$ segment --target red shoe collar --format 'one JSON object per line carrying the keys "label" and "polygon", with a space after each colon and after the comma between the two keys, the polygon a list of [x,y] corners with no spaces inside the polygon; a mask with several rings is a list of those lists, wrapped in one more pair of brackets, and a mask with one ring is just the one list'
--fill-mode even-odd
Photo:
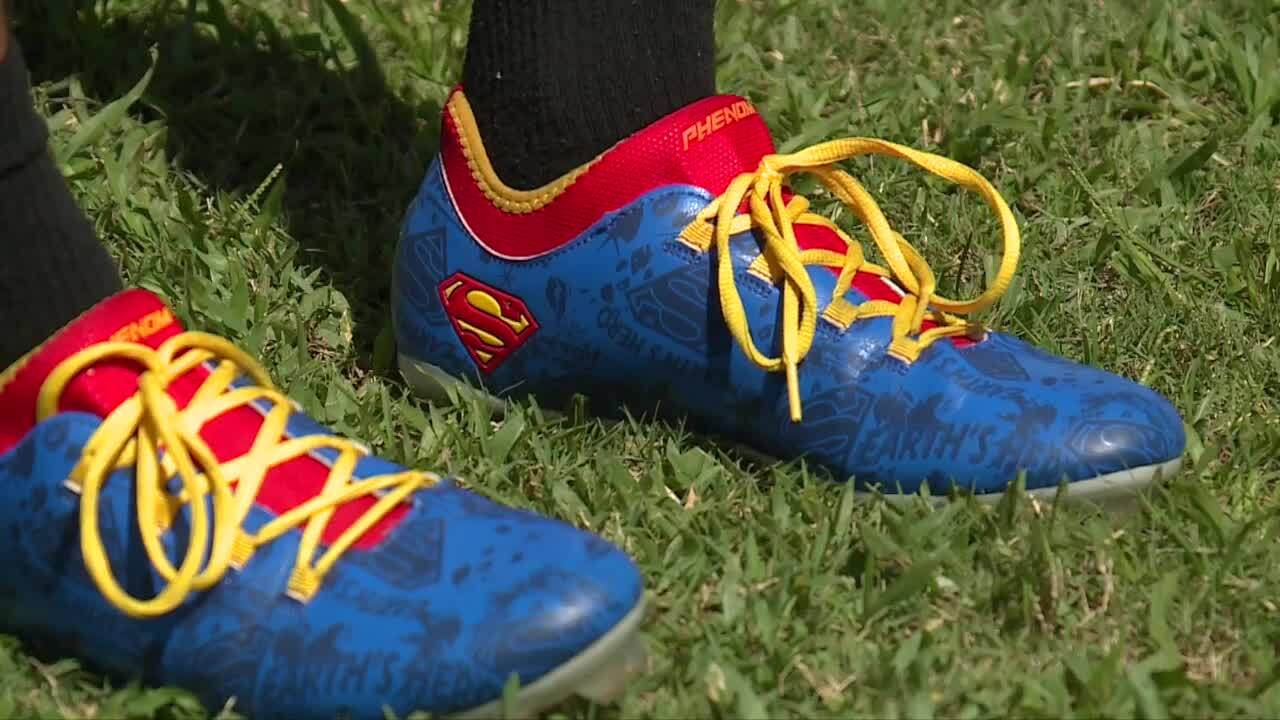
{"label": "red shoe collar", "polygon": [[461,216],[474,238],[494,255],[513,260],[529,259],[549,252],[573,240],[607,214],[621,208],[654,189],[672,185],[692,185],[719,195],[738,174],[754,171],[762,157],[775,151],[767,126],[751,102],[733,95],[710,97],[687,106],[622,141],[589,162],[540,188],[519,191],[504,184],[494,171],[463,90],[454,90],[445,108],[441,144],[441,158],[445,183]]}
{"label": "red shoe collar", "polygon": [[[129,290],[100,302],[0,376],[0,455],[18,444],[36,425],[36,401],[42,384],[58,365],[77,352],[103,342],[133,342],[155,348],[184,329],[165,302],[146,290]],[[85,412],[102,418],[136,393],[140,368],[124,361],[109,360],[94,365],[80,373],[64,390],[58,408],[64,412]],[[323,489],[330,467],[315,456],[303,456],[271,468],[256,503],[278,516],[313,497]],[[199,433],[221,462],[229,461],[248,452],[264,418],[253,407],[241,406],[208,421]],[[341,506],[325,529],[324,542],[332,542],[376,502],[376,498],[364,497]],[[183,409],[209,373],[201,367],[172,382],[167,391]],[[355,544],[358,549],[376,545],[401,519],[407,509],[402,507],[384,518]]]}

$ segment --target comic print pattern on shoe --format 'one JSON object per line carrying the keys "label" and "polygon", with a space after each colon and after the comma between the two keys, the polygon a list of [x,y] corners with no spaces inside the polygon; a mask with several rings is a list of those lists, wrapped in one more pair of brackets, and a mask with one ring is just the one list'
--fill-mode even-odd
{"label": "comic print pattern on shoe", "polygon": [[[494,172],[461,88],[445,108],[441,149],[405,218],[395,271],[393,306],[403,372],[423,392],[455,379],[478,385],[495,398],[532,394],[552,403],[581,392],[604,404],[674,412],[694,426],[783,459],[805,457],[863,489],[897,493],[962,489],[995,499],[1024,473],[1027,489],[1050,494],[1064,481],[1075,496],[1127,495],[1178,467],[1185,443],[1182,421],[1170,402],[1135,382],[1054,356],[968,320],[1000,297],[1013,275],[1020,245],[1017,223],[997,191],[976,172],[950,160],[878,140],[851,138],[780,156],[756,108],[740,97],[704,99],[659,121],[546,187],[525,191],[505,186]],[[965,302],[939,296],[928,264],[890,225],[866,190],[835,163],[867,153],[905,160],[975,192],[994,210],[1004,236],[1004,254],[994,283],[982,296]],[[791,191],[785,180],[796,173],[811,173],[860,220],[886,264],[872,264],[857,241]]]}
{"label": "comic print pattern on shoe", "polygon": [[406,470],[317,425],[272,387],[261,366],[222,338],[184,331],[168,307],[149,292],[135,290],[107,299],[0,376],[0,531],[6,550],[0,581],[0,632],[12,633],[38,651],[75,656],[114,677],[188,689],[215,711],[234,698],[236,710],[253,717],[308,718],[383,718],[384,714],[490,712],[513,674],[520,680],[517,710],[533,712],[576,692],[607,700],[636,659],[642,594],[639,573],[626,555],[603,539],[537,515],[497,505],[435,474]]}

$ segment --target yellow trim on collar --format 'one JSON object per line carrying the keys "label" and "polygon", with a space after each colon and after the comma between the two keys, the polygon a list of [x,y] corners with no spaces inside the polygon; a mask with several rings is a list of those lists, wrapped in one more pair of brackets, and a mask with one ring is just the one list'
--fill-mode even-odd
{"label": "yellow trim on collar", "polygon": [[3,392],[16,378],[21,371],[29,362],[43,345],[41,345],[20,358],[7,368],[0,373],[0,392]]}
{"label": "yellow trim on collar", "polygon": [[498,176],[488,157],[472,110],[462,91],[453,94],[446,106],[458,130],[458,140],[474,180],[489,200],[497,207],[506,212],[522,214],[535,212],[556,199],[603,157],[604,153],[540,188],[529,190],[519,190],[506,185]]}

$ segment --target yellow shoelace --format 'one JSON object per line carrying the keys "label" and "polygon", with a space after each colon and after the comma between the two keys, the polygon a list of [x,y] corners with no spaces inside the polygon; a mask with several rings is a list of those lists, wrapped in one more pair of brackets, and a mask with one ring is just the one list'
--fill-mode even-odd
{"label": "yellow shoelace", "polygon": [[[38,421],[56,414],[61,393],[78,373],[106,359],[128,360],[146,368],[139,378],[137,393],[111,412],[87,442],[82,457],[66,484],[81,495],[81,547],[87,570],[106,600],[132,617],[151,618],[171,612],[193,593],[218,584],[230,568],[244,565],[255,550],[305,524],[288,593],[301,600],[311,597],[335,562],[365,533],[413,493],[440,481],[435,475],[410,471],[353,482],[352,474],[359,458],[370,451],[349,440],[329,435],[281,440],[294,404],[274,388],[263,367],[232,344],[217,336],[188,332],[173,337],[156,350],[130,343],[101,343],[77,353],[57,366],[40,389],[37,405]],[[99,497],[110,473],[129,466],[135,469],[136,512],[141,538],[151,563],[168,584],[153,598],[146,600],[130,596],[116,579],[99,531]],[[338,451],[322,491],[310,500],[272,520],[251,536],[242,527],[271,467],[324,448]],[[271,405],[248,453],[222,464],[198,433],[203,424],[231,410],[262,400]],[[336,539],[313,565],[326,526],[339,505],[368,495],[381,495],[376,503]],[[165,391],[168,384],[204,362],[217,359],[220,363],[199,388],[186,408],[181,410]],[[183,506],[190,511],[190,542],[180,566],[175,568],[165,554],[161,538]],[[166,490],[167,481],[177,474],[183,489],[176,497]],[[249,376],[258,386],[233,388],[232,384],[240,374]]]}
{"label": "yellow shoelace", "polygon": [[[819,316],[816,292],[805,266],[841,267],[832,297],[820,316],[844,330],[860,318],[893,316],[891,355],[912,363],[927,346],[944,337],[982,333],[981,328],[958,317],[986,309],[1005,293],[1015,273],[1020,249],[1020,235],[1015,218],[999,192],[975,170],[952,160],[877,139],[853,138],[822,143],[795,153],[765,156],[755,172],[742,174],[680,234],[685,243],[703,252],[718,247],[718,277],[722,314],[731,333],[751,362],[767,372],[785,372],[792,420],[798,423],[802,419],[797,367],[811,349]],[[1003,254],[995,279],[981,295],[968,300],[953,300],[937,294],[935,274],[919,253],[891,227],[878,205],[858,180],[833,165],[863,155],[883,155],[902,159],[982,196],[997,215],[1003,231]],[[763,253],[749,266],[749,272],[782,287],[781,357],[769,357],[759,350],[753,340],[731,262],[730,237],[752,229],[759,230]],[[784,202],[784,180],[796,173],[812,174],[863,223],[888,264],[888,269],[867,261],[860,245],[827,218],[808,212],[809,202],[798,194]],[[844,297],[858,271],[894,278],[906,293],[900,303],[872,300],[855,306]],[[834,232],[849,246],[844,254],[823,249],[801,250],[794,235],[796,224],[821,226]],[[939,326],[921,332],[926,318],[933,319]],[[737,213],[745,198],[749,213]]]}

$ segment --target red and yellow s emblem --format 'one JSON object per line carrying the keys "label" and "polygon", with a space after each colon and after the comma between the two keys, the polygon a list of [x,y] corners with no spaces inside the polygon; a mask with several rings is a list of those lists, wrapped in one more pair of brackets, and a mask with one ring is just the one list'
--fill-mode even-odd
{"label": "red and yellow s emblem", "polygon": [[483,283],[461,272],[446,278],[439,286],[442,303],[461,342],[483,372],[488,373],[493,371],[538,330],[539,326],[526,306],[520,299]]}

